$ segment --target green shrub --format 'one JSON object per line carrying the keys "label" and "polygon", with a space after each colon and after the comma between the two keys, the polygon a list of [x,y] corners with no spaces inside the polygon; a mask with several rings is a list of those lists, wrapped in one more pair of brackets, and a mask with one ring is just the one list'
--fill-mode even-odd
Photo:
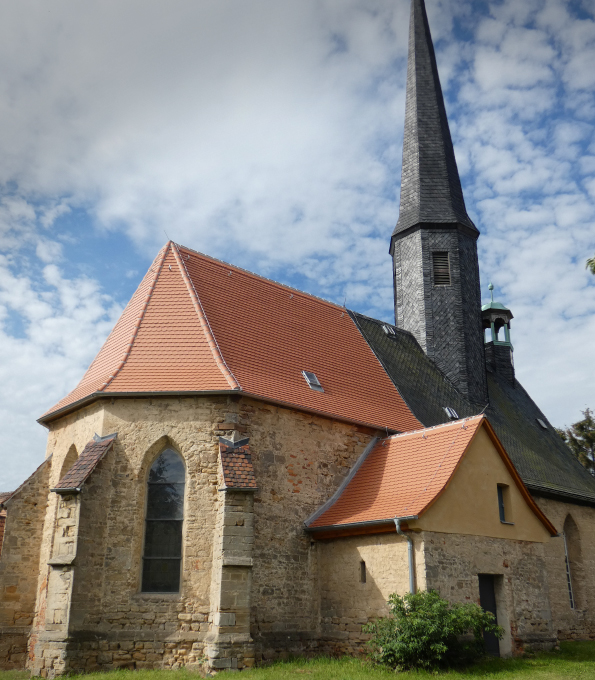
{"label": "green shrub", "polygon": [[373,635],[369,643],[372,650],[372,657],[375,661],[400,670],[415,668],[434,669],[439,667],[458,666],[471,663],[486,653],[482,631],[491,632],[501,639],[504,630],[496,625],[494,616],[474,603],[450,604],[434,591],[421,591],[407,594],[403,597],[393,593],[389,598],[390,616],[376,620],[364,627],[364,631]]}

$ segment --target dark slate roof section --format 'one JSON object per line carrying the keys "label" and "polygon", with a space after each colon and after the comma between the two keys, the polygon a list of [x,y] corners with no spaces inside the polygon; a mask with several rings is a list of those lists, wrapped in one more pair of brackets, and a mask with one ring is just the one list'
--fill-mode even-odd
{"label": "dark slate roof section", "polygon": [[77,460],[64,476],[58,483],[57,487],[51,490],[59,493],[63,493],[69,491],[79,490],[90,476],[98,464],[110,449],[115,441],[117,433],[104,437],[96,437],[86,445]]}
{"label": "dark slate roof section", "polygon": [[443,408],[447,407],[454,408],[460,419],[480,413],[484,405],[472,404],[466,400],[426,355],[413,335],[407,331],[394,327],[395,335],[387,335],[382,328],[386,323],[349,311],[350,315],[412,412],[427,428],[447,422],[449,419]]}
{"label": "dark slate roof section", "polygon": [[[496,373],[488,372],[488,387],[490,402],[485,414],[526,485],[533,492],[595,505],[595,478],[578,462],[525,390],[517,380],[514,387],[504,378]],[[454,408],[460,418],[479,414],[483,409],[483,405],[470,403],[453,386],[425,354],[413,336],[408,332],[395,328],[395,335],[388,336],[382,329],[384,323],[350,311],[349,313],[415,416],[427,427],[447,422],[448,418],[442,407],[447,406]],[[537,417],[549,425],[545,431],[537,422]]]}
{"label": "dark slate roof section", "polygon": [[446,113],[425,6],[424,0],[412,0],[410,23],[405,122],[399,218],[392,237],[418,224],[461,224],[479,233],[472,221],[467,214]]}
{"label": "dark slate roof section", "polygon": [[[490,405],[485,413],[528,488],[533,491],[547,495],[561,496],[573,500],[595,503],[595,478],[580,464],[537,406],[517,380],[514,388],[504,377],[488,371],[488,386],[490,398]],[[537,422],[537,417],[549,425],[546,431]]]}
{"label": "dark slate roof section", "polygon": [[250,452],[247,438],[239,441],[235,443],[220,436],[220,452],[225,488],[227,489],[256,490],[257,486]]}

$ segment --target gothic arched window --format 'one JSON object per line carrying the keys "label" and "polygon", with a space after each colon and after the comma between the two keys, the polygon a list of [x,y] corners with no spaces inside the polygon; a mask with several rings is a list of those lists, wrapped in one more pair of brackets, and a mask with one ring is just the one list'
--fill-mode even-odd
{"label": "gothic arched window", "polygon": [[565,561],[567,581],[570,605],[572,609],[580,608],[581,599],[582,555],[579,530],[572,516],[568,515],[566,518],[563,529],[563,533],[565,553]]}
{"label": "gothic arched window", "polygon": [[157,459],[151,467],[148,481],[142,581],[142,592],[179,592],[182,551],[182,533],[184,502],[185,472],[184,463],[180,455],[171,449],[166,449]]}

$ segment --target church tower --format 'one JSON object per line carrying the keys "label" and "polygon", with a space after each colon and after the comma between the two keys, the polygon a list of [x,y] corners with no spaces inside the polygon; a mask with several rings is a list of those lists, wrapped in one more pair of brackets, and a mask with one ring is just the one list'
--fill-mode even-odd
{"label": "church tower", "polygon": [[426,353],[465,396],[473,402],[484,403],[488,400],[483,341],[479,271],[476,242],[479,232],[467,214],[448,123],[424,1],[412,0],[410,23],[405,123],[399,219],[392,235],[390,250],[393,262],[396,325],[413,333]]}

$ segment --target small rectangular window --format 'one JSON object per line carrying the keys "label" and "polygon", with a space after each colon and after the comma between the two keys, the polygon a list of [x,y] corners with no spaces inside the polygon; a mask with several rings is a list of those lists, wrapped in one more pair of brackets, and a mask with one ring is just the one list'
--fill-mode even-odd
{"label": "small rectangular window", "polygon": [[365,561],[361,561],[360,564],[360,582],[362,583],[366,583],[366,566]]}
{"label": "small rectangular window", "polygon": [[433,265],[434,286],[447,286],[451,285],[451,281],[449,257],[449,253],[445,251],[436,251],[432,253]]}
{"label": "small rectangular window", "polygon": [[510,505],[510,490],[508,485],[502,484],[497,484],[498,503],[499,515],[501,523],[512,524],[512,513]]}
{"label": "small rectangular window", "polygon": [[497,488],[498,496],[498,502],[500,521],[505,523],[506,519],[506,515],[505,511],[504,498],[503,487],[499,485]]}

